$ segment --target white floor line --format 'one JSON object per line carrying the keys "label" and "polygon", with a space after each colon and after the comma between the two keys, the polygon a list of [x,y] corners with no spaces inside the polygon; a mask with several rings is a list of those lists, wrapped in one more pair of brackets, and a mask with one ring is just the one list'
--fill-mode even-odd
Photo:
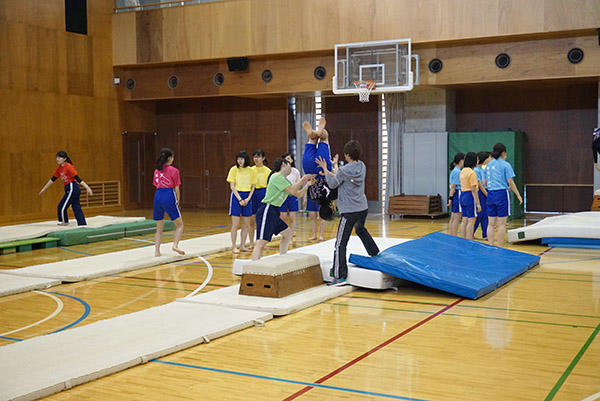
{"label": "white floor line", "polygon": [[127,237],[123,237],[123,239],[129,240],[137,242],[142,242],[154,244],[154,241],[146,240],[142,239],[138,239]]}
{"label": "white floor line", "polygon": [[51,294],[39,291],[33,291],[39,294],[47,296],[55,300],[57,306],[54,312],[46,317],[42,319],[27,326],[3,333],[0,333],[0,336],[5,336],[11,334],[33,327],[53,318],[62,311],[64,305],[61,299]]}

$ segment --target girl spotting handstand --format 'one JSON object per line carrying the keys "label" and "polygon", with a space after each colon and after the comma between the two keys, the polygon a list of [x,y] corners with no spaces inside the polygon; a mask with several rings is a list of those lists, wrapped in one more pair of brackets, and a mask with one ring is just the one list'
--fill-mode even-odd
{"label": "girl spotting handstand", "polygon": [[[272,236],[281,233],[280,251],[281,255],[286,253],[292,237],[292,231],[280,217],[279,208],[290,194],[299,197],[305,194],[309,186],[314,183],[314,175],[308,174],[301,178],[297,183],[293,184],[286,178],[291,173],[291,165],[286,159],[277,158],[273,165],[273,170],[278,172],[271,175],[268,182],[266,194],[256,215],[256,241],[252,256],[252,260],[256,260],[260,259],[267,243],[271,240]],[[306,185],[302,189],[301,186],[306,183]]]}

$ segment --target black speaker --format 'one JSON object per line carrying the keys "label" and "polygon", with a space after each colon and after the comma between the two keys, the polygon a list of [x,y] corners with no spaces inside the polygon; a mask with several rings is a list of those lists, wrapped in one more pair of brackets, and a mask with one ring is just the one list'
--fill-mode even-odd
{"label": "black speaker", "polygon": [[178,78],[176,75],[172,75],[168,80],[168,82],[167,83],[169,88],[174,89],[178,86]]}
{"label": "black speaker", "polygon": [[223,85],[223,84],[225,80],[224,74],[220,72],[217,72],[213,78],[213,81],[215,85],[219,86]]}
{"label": "black speaker", "polygon": [[261,78],[263,82],[268,83],[272,81],[273,75],[272,71],[268,69],[265,69],[261,74]]}
{"label": "black speaker", "polygon": [[314,70],[313,74],[316,79],[319,80],[323,80],[326,76],[326,68],[322,66],[317,66]]}
{"label": "black speaker", "polygon": [[66,31],[76,33],[87,35],[87,0],[65,0],[65,15]]}
{"label": "black speaker", "polygon": [[241,71],[246,71],[248,68],[248,64],[249,62],[247,57],[238,57],[236,58],[228,58],[227,61],[228,68],[230,72]]}
{"label": "black speaker", "polygon": [[501,53],[496,56],[495,61],[496,66],[501,69],[507,68],[510,65],[511,59],[509,55],[505,53]]}
{"label": "black speaker", "polygon": [[573,64],[577,64],[581,62],[582,61],[584,57],[584,53],[582,49],[578,48],[573,48],[568,51],[567,56],[568,61]]}
{"label": "black speaker", "polygon": [[440,59],[436,58],[433,58],[428,64],[428,68],[430,71],[431,72],[435,74],[440,72],[441,71],[443,67],[443,63]]}

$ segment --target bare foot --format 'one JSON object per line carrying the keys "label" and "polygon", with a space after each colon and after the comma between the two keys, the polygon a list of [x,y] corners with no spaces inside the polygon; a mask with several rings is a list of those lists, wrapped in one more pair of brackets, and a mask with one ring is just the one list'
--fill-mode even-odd
{"label": "bare foot", "polygon": [[240,250],[236,248],[232,248],[232,253],[237,254],[241,253],[240,252]]}
{"label": "bare foot", "polygon": [[327,130],[324,129],[320,131],[318,135],[320,140],[325,142],[328,141],[328,134]]}
{"label": "bare foot", "polygon": [[324,129],[326,124],[326,120],[325,117],[321,116],[321,117],[318,124],[317,131],[319,133]]}
{"label": "bare foot", "polygon": [[313,241],[317,239],[317,236],[315,235],[311,236],[313,237],[308,238],[309,241]]}
{"label": "bare foot", "polygon": [[319,241],[324,241],[324,237],[322,236],[320,236],[319,239]]}
{"label": "bare foot", "polygon": [[306,131],[307,135],[310,140],[315,140],[319,138],[319,136],[317,132],[312,130],[312,128],[309,122],[308,121],[304,121],[303,125],[303,129]]}
{"label": "bare foot", "polygon": [[185,255],[185,252],[175,247],[171,247],[173,248],[171,249],[180,255]]}
{"label": "bare foot", "polygon": [[161,253],[155,253],[155,257],[158,257],[162,256]]}
{"label": "bare foot", "polygon": [[252,250],[244,247],[240,247],[240,251],[243,252],[252,252]]}

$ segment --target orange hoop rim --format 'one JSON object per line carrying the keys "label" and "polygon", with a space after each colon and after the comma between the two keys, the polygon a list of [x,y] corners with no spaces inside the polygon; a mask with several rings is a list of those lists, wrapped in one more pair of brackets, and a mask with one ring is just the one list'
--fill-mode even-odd
{"label": "orange hoop rim", "polygon": [[364,84],[365,85],[367,89],[371,90],[375,88],[376,86],[376,81],[372,80],[358,80],[353,82],[356,87],[358,87]]}

